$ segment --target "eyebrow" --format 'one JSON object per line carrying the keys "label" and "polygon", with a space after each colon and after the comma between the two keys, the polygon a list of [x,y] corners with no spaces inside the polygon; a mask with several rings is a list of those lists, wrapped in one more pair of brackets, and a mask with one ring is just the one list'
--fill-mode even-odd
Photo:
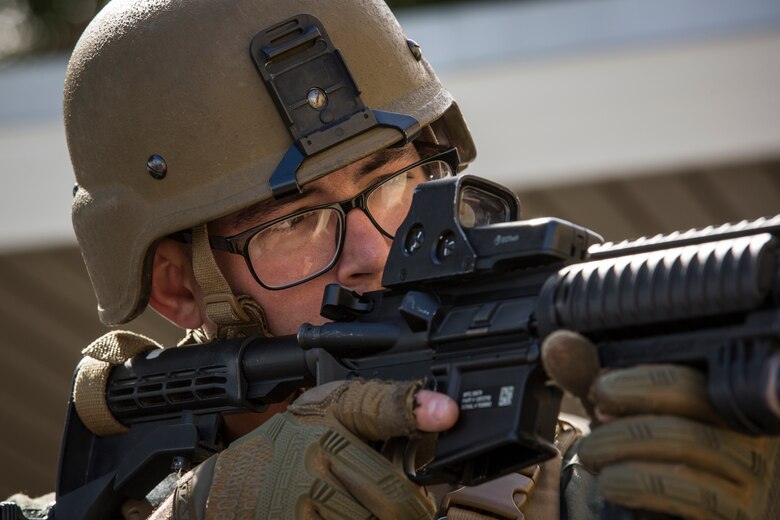
{"label": "eyebrow", "polygon": [[319,189],[306,186],[304,186],[301,192],[290,195],[281,201],[272,198],[261,201],[241,210],[230,218],[231,227],[239,227],[252,225],[264,215],[294,203],[312,194],[316,193]]}
{"label": "eyebrow", "polygon": [[[241,210],[230,219],[231,227],[241,227],[245,225],[253,225],[265,214],[278,210],[321,191],[318,187],[308,184],[301,187],[301,192],[291,195],[280,201],[272,198],[261,201]],[[353,181],[357,182],[362,177],[383,167],[392,162],[398,161],[414,155],[415,149],[412,145],[402,148],[383,149],[357,163],[364,162],[352,173]]]}
{"label": "eyebrow", "polygon": [[415,148],[410,146],[399,149],[384,149],[378,152],[366,159],[364,159],[365,163],[361,165],[353,174],[353,179],[357,180],[362,176],[377,170],[392,162],[398,161],[408,157],[414,154]]}

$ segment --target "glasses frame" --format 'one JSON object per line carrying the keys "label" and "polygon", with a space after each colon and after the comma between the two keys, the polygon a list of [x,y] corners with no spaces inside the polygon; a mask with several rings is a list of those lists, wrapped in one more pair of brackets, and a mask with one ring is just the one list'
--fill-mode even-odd
{"label": "glasses frame", "polygon": [[[459,163],[458,152],[456,148],[448,148],[407,166],[400,170],[376,182],[353,197],[342,201],[314,206],[305,208],[250,228],[240,233],[228,237],[209,235],[209,241],[212,249],[243,256],[248,269],[257,283],[264,288],[270,290],[284,290],[307,282],[324,274],[334,267],[341,257],[346,231],[346,216],[352,209],[360,209],[383,235],[390,239],[395,238],[378,224],[367,205],[368,197],[382,185],[412,169],[434,162],[439,161],[447,163],[453,175],[457,175]],[[307,213],[322,209],[333,209],[337,211],[339,220],[339,232],[337,236],[338,244],[333,258],[328,265],[315,273],[295,282],[279,286],[270,286],[263,282],[256,273],[249,256],[249,243],[255,235],[280,222]],[[426,143],[421,151],[434,147],[441,151],[443,147]]]}

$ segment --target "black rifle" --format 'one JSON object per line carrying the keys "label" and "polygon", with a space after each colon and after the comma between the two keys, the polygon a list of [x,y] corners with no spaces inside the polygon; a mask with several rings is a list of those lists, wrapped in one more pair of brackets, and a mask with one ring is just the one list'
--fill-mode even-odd
{"label": "black rifle", "polygon": [[426,379],[430,388],[447,393],[459,403],[461,414],[455,427],[441,435],[434,460],[416,473],[406,465],[408,475],[422,485],[440,482],[475,484],[544,460],[554,455],[553,437],[562,394],[548,382],[540,363],[540,342],[555,329],[578,330],[598,344],[602,366],[619,367],[652,362],[682,363],[700,368],[708,374],[710,398],[718,411],[735,429],[754,434],[780,434],[780,308],[778,248],[780,217],[603,246],[600,237],[587,229],[553,218],[518,221],[519,202],[508,189],[470,175],[421,184],[416,190],[412,207],[394,240],[382,280],[386,290],[358,295],[338,286],[329,286],[323,298],[323,316],[335,321],[319,326],[304,324],[296,336],[272,338],[256,337],[160,351],[137,357],[111,371],[106,398],[112,414],[130,429],[127,434],[99,438],[86,429],[70,401],[60,459],[55,514],[57,519],[111,517],[126,498],[142,498],[174,469],[185,468],[224,448],[221,414],[261,410],[303,387],[355,377],[399,380]]}

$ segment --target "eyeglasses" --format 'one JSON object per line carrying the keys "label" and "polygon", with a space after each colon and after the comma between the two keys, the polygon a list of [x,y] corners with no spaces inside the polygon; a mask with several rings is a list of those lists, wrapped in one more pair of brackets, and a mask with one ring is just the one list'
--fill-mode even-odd
{"label": "eyeglasses", "polygon": [[381,233],[391,239],[409,211],[415,186],[425,181],[443,178],[455,173],[459,162],[457,150],[453,148],[416,162],[375,183],[352,198],[344,201],[303,209],[294,213],[251,228],[239,234],[228,237],[210,236],[210,245],[214,249],[242,255],[254,279],[266,289],[281,290],[306,282],[327,272],[337,263],[343,248],[347,213],[354,209],[361,209]]}

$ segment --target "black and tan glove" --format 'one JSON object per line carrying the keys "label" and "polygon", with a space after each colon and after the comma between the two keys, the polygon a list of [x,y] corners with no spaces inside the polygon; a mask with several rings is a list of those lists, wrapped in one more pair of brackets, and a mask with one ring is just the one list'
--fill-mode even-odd
{"label": "black and tan glove", "polygon": [[[400,470],[363,441],[418,435],[413,411],[415,394],[420,387],[418,383],[398,383],[353,381],[326,384],[308,391],[291,404],[286,413],[278,414],[182,479],[175,494],[156,512],[154,518],[261,519],[281,518],[310,519],[430,519],[434,512],[434,505],[426,490],[408,480]],[[196,495],[208,492],[204,516],[202,498]]]}
{"label": "black and tan glove", "polygon": [[737,520],[777,518],[777,500],[769,495],[776,483],[773,479],[780,443],[780,439],[742,435],[726,427],[713,410],[707,396],[705,376],[700,372],[686,367],[670,365],[645,365],[603,373],[599,371],[596,347],[581,335],[561,330],[550,336],[543,346],[543,360],[549,375],[561,386],[583,400],[596,419],[596,429],[581,443],[579,454],[582,463],[588,468],[599,473],[599,491],[607,501],[630,508],[664,513],[688,519],[720,519]]}

